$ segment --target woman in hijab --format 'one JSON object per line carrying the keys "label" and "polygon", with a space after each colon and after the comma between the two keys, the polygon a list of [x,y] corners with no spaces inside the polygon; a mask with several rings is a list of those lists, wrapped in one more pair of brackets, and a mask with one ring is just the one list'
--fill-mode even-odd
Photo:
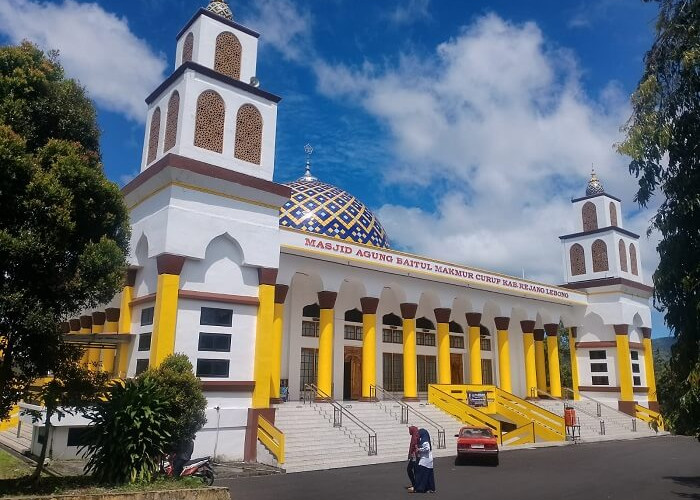
{"label": "woman in hijab", "polygon": [[424,429],[419,429],[418,454],[418,461],[415,476],[415,486],[414,491],[420,493],[431,492],[435,492],[435,488],[432,447],[429,432]]}
{"label": "woman in hijab", "polygon": [[407,472],[411,485],[407,488],[409,492],[413,492],[415,489],[415,471],[417,459],[417,452],[419,437],[419,432],[418,428],[414,426],[409,427],[410,440],[408,456]]}

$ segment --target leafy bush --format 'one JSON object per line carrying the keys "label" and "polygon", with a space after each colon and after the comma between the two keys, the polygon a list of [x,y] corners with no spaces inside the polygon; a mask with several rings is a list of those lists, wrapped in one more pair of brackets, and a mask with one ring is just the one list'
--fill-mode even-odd
{"label": "leafy bush", "polygon": [[172,441],[172,432],[175,427],[175,420],[170,416],[172,406],[166,393],[158,382],[149,376],[114,383],[109,390],[105,399],[97,404],[87,415],[92,422],[85,436],[86,445],[80,449],[85,449],[88,460],[84,470],[92,474],[100,482],[117,484],[152,481],[160,466],[160,461]]}
{"label": "leafy bush", "polygon": [[173,416],[175,420],[168,452],[175,452],[183,443],[193,439],[195,435],[206,423],[205,411],[207,406],[207,401],[201,389],[201,381],[193,374],[193,367],[187,356],[183,354],[174,354],[167,357],[157,368],[148,370],[143,376],[150,378],[158,384],[163,392],[168,406],[167,414]]}

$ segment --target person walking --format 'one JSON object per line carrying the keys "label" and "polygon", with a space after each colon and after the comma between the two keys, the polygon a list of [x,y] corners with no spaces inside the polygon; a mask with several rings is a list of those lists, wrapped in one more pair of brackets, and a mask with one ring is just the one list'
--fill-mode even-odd
{"label": "person walking", "polygon": [[429,432],[424,429],[419,429],[418,454],[418,461],[415,476],[415,486],[414,491],[420,493],[430,492],[435,493],[435,487],[432,447]]}
{"label": "person walking", "polygon": [[417,460],[417,452],[419,437],[419,432],[418,428],[414,426],[409,426],[410,441],[408,455],[407,473],[411,484],[407,489],[410,493],[415,490],[415,472]]}

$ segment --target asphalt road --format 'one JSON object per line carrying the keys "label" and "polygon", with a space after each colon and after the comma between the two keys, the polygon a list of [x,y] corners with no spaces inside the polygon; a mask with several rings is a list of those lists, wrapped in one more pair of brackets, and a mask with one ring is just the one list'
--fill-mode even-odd
{"label": "asphalt road", "polygon": [[[435,459],[435,470],[437,493],[429,498],[461,499],[568,500],[580,499],[585,500],[611,499],[630,500],[700,499],[700,443],[691,438],[670,436],[629,441],[607,442],[558,447],[502,452],[499,467],[473,463],[457,466],[451,458]],[[405,497],[414,498],[403,489],[407,482],[404,463],[393,463],[361,467],[216,481],[215,486],[229,486],[233,500],[384,500]]]}

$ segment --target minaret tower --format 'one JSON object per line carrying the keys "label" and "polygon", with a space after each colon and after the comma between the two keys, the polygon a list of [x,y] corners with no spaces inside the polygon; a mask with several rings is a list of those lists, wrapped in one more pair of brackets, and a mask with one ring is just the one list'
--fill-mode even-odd
{"label": "minaret tower", "polygon": [[178,34],[175,70],[146,100],[149,107],[141,167],[142,172],[169,153],[204,162],[267,180],[273,178],[277,105],[281,98],[259,88],[256,72],[258,33],[235,22],[231,10],[225,0],[211,0],[206,9],[200,9]]}

